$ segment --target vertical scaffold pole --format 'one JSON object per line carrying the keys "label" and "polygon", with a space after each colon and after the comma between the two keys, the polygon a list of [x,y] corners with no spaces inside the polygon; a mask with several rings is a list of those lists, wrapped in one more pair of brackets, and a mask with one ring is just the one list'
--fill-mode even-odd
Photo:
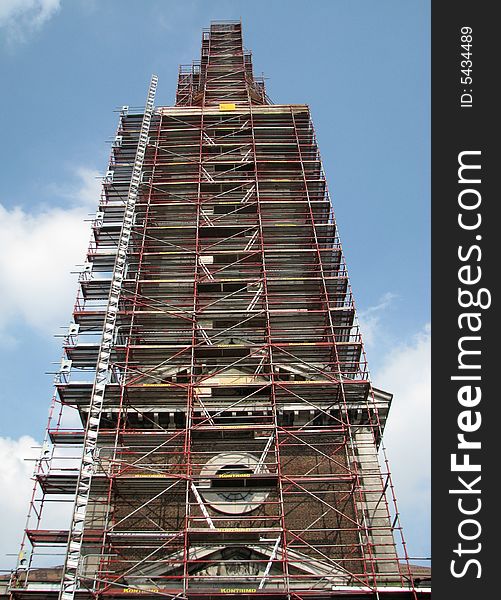
{"label": "vertical scaffold pole", "polygon": [[144,159],[146,151],[151,120],[153,113],[158,77],[153,74],[149,87],[132,173],[124,214],[106,312],[102,337],[98,356],[95,379],[92,391],[87,422],[85,430],[82,461],[80,467],[64,565],[59,596],[59,600],[73,600],[78,586],[78,574],[86,515],[92,478],[96,459],[97,441],[106,385],[109,380],[110,368],[110,361],[120,297],[125,271],[127,251],[131,235],[136,203],[138,196]]}

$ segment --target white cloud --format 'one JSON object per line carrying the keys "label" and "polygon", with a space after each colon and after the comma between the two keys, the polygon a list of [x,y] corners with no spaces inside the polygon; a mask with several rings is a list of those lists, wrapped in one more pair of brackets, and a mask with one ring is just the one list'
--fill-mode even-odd
{"label": "white cloud", "polygon": [[379,346],[382,338],[381,325],[381,320],[383,315],[387,308],[391,306],[397,295],[391,292],[386,292],[380,299],[377,305],[372,306],[364,310],[358,311],[358,316],[362,335],[365,347],[368,348],[372,348],[377,340]]}
{"label": "white cloud", "polygon": [[2,0],[0,3],[0,28],[4,28],[7,33],[7,39],[11,42],[25,41],[27,35],[41,29],[45,23],[49,21],[60,9],[61,0]]}
{"label": "white cloud", "polygon": [[2,492],[0,496],[0,513],[2,521],[2,534],[0,538],[0,569],[15,567],[16,558],[5,554],[18,554],[33,486],[31,479],[34,463],[24,459],[33,459],[39,456],[40,450],[36,448],[37,443],[32,437],[25,435],[16,440],[0,437],[0,488]]}
{"label": "white cloud", "polygon": [[430,482],[431,458],[431,392],[430,381],[431,373],[430,326],[426,325],[409,343],[397,347],[384,357],[381,366],[374,375],[373,380],[375,385],[394,394],[393,400],[384,437],[400,510],[405,514],[404,529],[412,530],[412,538],[416,540],[412,552],[421,554],[429,545]]}
{"label": "white cloud", "polygon": [[[28,512],[34,484],[32,478],[36,459],[40,457],[40,444],[30,436],[24,435],[17,440],[0,437],[0,488],[2,492],[0,496],[1,533],[0,540],[0,570],[9,570],[15,568]],[[45,503],[40,524],[40,529],[63,529],[68,526],[72,507],[71,503],[62,504],[52,501],[49,496]],[[78,467],[77,451],[68,447],[58,451],[58,458],[53,459],[54,468],[74,468]],[[33,566],[47,566],[61,563],[62,556],[43,556],[43,549],[36,554]],[[32,512],[29,527],[36,528],[36,514]],[[32,550],[28,542],[25,548],[26,556]],[[34,498],[41,498],[40,489]],[[40,508],[39,501],[35,507]]]}
{"label": "white cloud", "polygon": [[7,209],[0,204],[0,279],[3,284],[3,291],[0,297],[0,333],[5,341],[12,341],[14,334],[13,324],[20,321],[44,333],[53,332],[61,325],[65,325],[65,318],[69,322],[77,288],[76,277],[69,272],[75,269],[75,265],[83,263],[90,236],[89,223],[84,221],[91,212],[95,212],[99,198],[100,184],[96,172],[86,169],[76,171],[81,184],[73,190],[67,188],[59,190],[58,195],[73,198],[73,203],[67,208],[45,208],[33,213],[21,208]]}

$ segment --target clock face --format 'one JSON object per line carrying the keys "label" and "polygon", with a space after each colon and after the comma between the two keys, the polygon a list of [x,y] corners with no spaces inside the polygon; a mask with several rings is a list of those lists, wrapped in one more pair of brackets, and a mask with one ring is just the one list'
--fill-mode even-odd
{"label": "clock face", "polygon": [[248,513],[260,507],[266,500],[270,492],[259,477],[253,477],[258,473],[265,475],[269,473],[267,467],[259,463],[259,457],[247,452],[221,452],[209,459],[200,471],[201,480],[206,484],[199,490],[203,500],[213,509],[219,512],[232,515]]}
{"label": "clock face", "polygon": [[217,490],[217,495],[223,502],[234,502],[249,501],[253,495],[252,491],[246,489],[242,489],[244,485],[245,479],[239,478],[238,475],[249,475],[254,472],[244,465],[233,465],[229,464],[224,466],[215,473],[220,477],[215,488],[226,488]]}
{"label": "clock face", "polygon": [[229,502],[233,502],[249,500],[252,496],[252,493],[248,492],[218,492],[218,496],[223,500]]}

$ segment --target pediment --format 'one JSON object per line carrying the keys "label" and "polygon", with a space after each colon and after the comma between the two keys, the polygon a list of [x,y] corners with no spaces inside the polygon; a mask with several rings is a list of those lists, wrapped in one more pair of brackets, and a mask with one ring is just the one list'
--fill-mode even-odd
{"label": "pediment", "polygon": [[[281,567],[283,554],[281,547],[274,549],[272,544],[266,545],[258,543],[239,546],[191,546],[188,552],[188,558],[190,575],[196,580],[198,575],[202,579],[215,577],[222,578],[231,578],[240,577],[244,580],[257,582],[260,576],[273,578],[281,576],[283,572]],[[333,561],[319,560],[310,555],[306,555],[289,549],[287,555],[288,570],[291,575],[313,576],[316,580],[325,576],[327,585],[347,585],[351,579],[351,575]],[[131,579],[125,578],[128,584],[140,589],[151,587],[152,578],[178,574],[183,570],[181,566],[166,567],[161,562],[154,565],[139,568],[133,573],[129,573]],[[179,552],[168,557],[172,562],[177,563],[183,560],[183,553]],[[274,561],[269,565],[272,555]]]}

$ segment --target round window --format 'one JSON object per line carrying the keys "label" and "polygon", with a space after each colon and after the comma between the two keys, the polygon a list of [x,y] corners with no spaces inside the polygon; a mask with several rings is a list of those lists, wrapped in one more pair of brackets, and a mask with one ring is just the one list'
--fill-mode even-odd
{"label": "round window", "polygon": [[[269,491],[263,491],[252,486],[253,481],[250,476],[256,472],[259,462],[253,455],[246,453],[221,453],[208,461],[200,473],[202,477],[210,477],[211,484],[209,489],[200,489],[201,494],[205,501],[218,511],[228,514],[238,514],[253,511],[263,503],[269,495]],[[268,469],[262,465],[259,473],[269,473]]]}

